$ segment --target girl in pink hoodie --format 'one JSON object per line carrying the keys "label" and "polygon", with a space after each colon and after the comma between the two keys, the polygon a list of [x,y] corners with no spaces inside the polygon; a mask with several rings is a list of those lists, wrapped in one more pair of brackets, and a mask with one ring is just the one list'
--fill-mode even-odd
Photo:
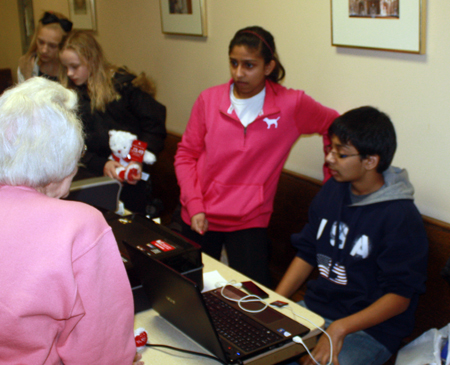
{"label": "girl in pink hoodie", "polygon": [[338,115],[336,111],[323,106],[301,91],[289,89],[279,84],[286,74],[278,58],[273,36],[261,27],[254,26],[239,30],[231,41],[229,47],[229,55],[231,79],[228,83],[210,88],[201,93],[193,107],[190,118],[175,157],[175,168],[181,192],[183,234],[200,244],[204,252],[219,259],[223,244],[227,251],[230,266],[265,285],[270,286],[270,278],[268,269],[269,247],[267,228],[273,208],[273,202],[280,174],[293,144],[301,135],[318,133],[325,136],[329,126]]}

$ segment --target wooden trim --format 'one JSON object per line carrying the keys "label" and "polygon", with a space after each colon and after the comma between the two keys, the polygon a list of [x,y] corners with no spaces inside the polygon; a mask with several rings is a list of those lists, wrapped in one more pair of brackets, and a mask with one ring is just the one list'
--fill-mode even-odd
{"label": "wooden trim", "polygon": [[423,215],[422,215],[425,225],[433,225],[444,230],[446,230],[450,231],[450,223],[445,222],[440,220]]}
{"label": "wooden trim", "polygon": [[178,138],[181,141],[182,134],[168,130],[167,131],[167,135],[174,138]]}
{"label": "wooden trim", "polygon": [[323,183],[322,181],[305,175],[287,169],[283,169],[282,172],[283,173],[299,179],[304,180],[304,181],[318,186],[319,188],[322,187]]}

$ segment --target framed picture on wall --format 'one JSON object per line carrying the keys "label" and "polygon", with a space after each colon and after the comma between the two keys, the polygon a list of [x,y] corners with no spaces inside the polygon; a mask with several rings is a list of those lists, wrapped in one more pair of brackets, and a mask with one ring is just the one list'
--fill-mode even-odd
{"label": "framed picture on wall", "polygon": [[70,17],[73,24],[73,28],[75,29],[96,30],[95,3],[95,0],[69,0]]}
{"label": "framed picture on wall", "polygon": [[425,54],[426,0],[331,0],[331,13],[332,45],[336,46],[377,49],[391,51]]}
{"label": "framed picture on wall", "polygon": [[22,53],[25,54],[28,50],[35,31],[33,4],[32,0],[18,0],[19,12],[19,18],[21,31],[22,49]]}
{"label": "framed picture on wall", "polygon": [[206,18],[206,0],[160,0],[162,32],[168,34],[189,35],[207,37]]}

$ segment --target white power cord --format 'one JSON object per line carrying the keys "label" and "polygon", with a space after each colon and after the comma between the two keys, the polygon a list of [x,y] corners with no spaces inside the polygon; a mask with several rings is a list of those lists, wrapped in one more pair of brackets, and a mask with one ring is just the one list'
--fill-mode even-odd
{"label": "white power cord", "polygon": [[[222,287],[221,291],[221,295],[226,299],[237,303],[240,308],[246,312],[251,313],[259,313],[265,310],[270,304],[266,303],[263,299],[256,295],[252,294],[247,295],[239,299],[232,298],[228,296],[224,293],[225,288],[230,285],[233,286],[237,286],[239,285],[235,285],[236,281],[232,280],[232,281],[228,282]],[[261,308],[257,310],[251,310],[243,307],[241,303],[249,303],[252,302],[260,302],[265,305]]]}
{"label": "white power cord", "polygon": [[[258,313],[263,311],[269,306],[279,310],[278,306],[271,305],[258,296],[253,294],[247,295],[239,299],[232,298],[224,294],[224,290],[226,286],[240,287],[241,285],[234,280],[222,284],[221,295],[226,299],[237,303],[241,309],[247,312],[252,313]],[[289,305],[287,308],[290,310],[294,317],[298,317],[308,322],[318,329],[327,336],[330,344],[330,361],[325,365],[332,365],[333,351],[333,346],[331,338],[327,332],[319,326],[312,321],[294,312],[292,308]],[[313,356],[304,342],[300,336],[295,336],[292,338],[293,342],[303,345],[305,349],[311,358],[317,365],[321,365]],[[241,303],[248,303],[251,302],[260,302],[265,305],[261,309],[255,310],[251,310],[243,307]]]}
{"label": "white power cord", "polygon": [[[288,307],[294,316],[295,319],[295,317],[299,317],[305,320],[321,331],[321,332],[327,336],[329,341],[330,347],[330,359],[328,363],[325,365],[332,365],[333,353],[333,346],[331,338],[329,334],[323,329],[310,320],[294,312],[291,307]],[[307,352],[311,358],[317,365],[321,365],[313,356],[306,345],[303,341],[300,336],[295,336],[294,338],[293,336],[293,341],[297,343],[302,344]]]}

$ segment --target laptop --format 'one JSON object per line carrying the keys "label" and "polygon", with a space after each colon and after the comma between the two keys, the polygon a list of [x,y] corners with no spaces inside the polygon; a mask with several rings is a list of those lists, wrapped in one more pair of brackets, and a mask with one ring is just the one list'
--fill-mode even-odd
{"label": "laptop", "polygon": [[[130,258],[137,271],[152,308],[168,321],[224,362],[230,364],[243,363],[250,359],[283,346],[295,336],[304,336],[311,330],[270,307],[259,313],[250,313],[240,308],[237,303],[224,298],[221,293],[221,288],[206,292],[202,294],[198,285],[160,261],[155,259],[133,246],[125,242]],[[228,286],[223,290],[226,296],[237,299],[241,298],[247,294],[232,286]],[[255,310],[262,308],[263,304],[259,302],[243,303],[244,309]],[[231,328],[221,328],[221,322],[231,324]],[[241,327],[253,332],[244,334],[239,331]]]}

